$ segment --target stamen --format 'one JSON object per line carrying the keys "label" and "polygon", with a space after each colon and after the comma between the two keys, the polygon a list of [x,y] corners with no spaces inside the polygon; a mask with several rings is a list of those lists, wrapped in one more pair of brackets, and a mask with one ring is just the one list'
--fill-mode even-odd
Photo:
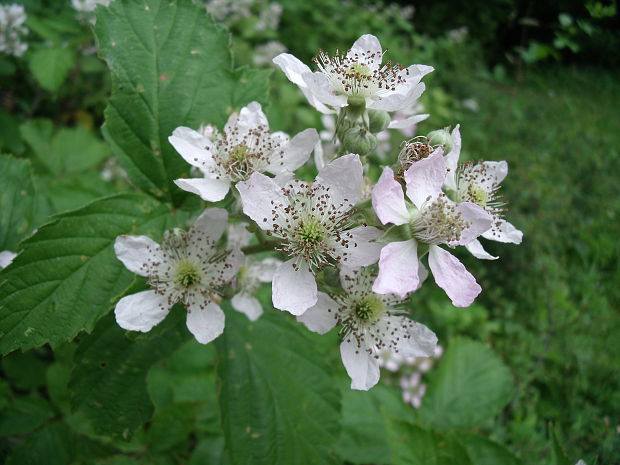
{"label": "stamen", "polygon": [[450,202],[444,194],[440,194],[440,196],[427,206],[423,206],[418,215],[412,223],[412,227],[414,236],[423,243],[436,245],[438,244],[455,242],[459,240],[463,231],[471,225],[467,221],[463,219],[462,214],[456,210],[456,205]]}

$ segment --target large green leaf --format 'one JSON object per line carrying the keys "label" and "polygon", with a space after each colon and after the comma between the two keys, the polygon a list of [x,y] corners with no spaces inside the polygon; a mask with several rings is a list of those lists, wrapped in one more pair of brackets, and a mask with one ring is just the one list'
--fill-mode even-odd
{"label": "large green leaf", "polygon": [[23,250],[10,266],[0,272],[0,352],[5,354],[18,348],[25,350],[49,342],[54,346],[75,337],[82,330],[91,331],[99,318],[109,311],[115,300],[132,282],[134,275],[125,269],[113,252],[113,243],[118,234],[143,233],[158,238],[176,219],[167,207],[144,195],[122,194],[94,202],[81,209],[57,216],[54,221],[40,228],[36,234],[22,243]]}
{"label": "large green leaf", "polygon": [[49,213],[49,204],[35,184],[29,161],[12,157],[8,155],[0,155],[0,250],[11,250],[16,251],[18,242],[32,233],[33,229],[39,226]]}
{"label": "large green leaf", "polygon": [[510,372],[498,357],[487,347],[479,342],[463,339],[456,339],[450,344],[437,369],[432,375],[420,412],[421,419],[427,424],[441,430],[448,430],[475,426],[499,412],[509,401],[513,392],[513,380]]}
{"label": "large green leaf", "polygon": [[227,449],[232,465],[282,465],[327,464],[333,462],[334,449],[339,429],[339,394],[336,383],[328,375],[323,356],[294,323],[289,322],[288,315],[270,309],[257,323],[249,323],[245,316],[232,311],[227,313],[226,330],[216,343],[220,360],[217,366],[221,384],[220,393],[220,406]]}
{"label": "large green leaf", "polygon": [[93,333],[82,340],[75,356],[75,367],[71,374],[70,386],[72,407],[85,414],[90,421],[94,431],[100,434],[129,438],[134,430],[152,417],[153,405],[147,392],[146,379],[148,371],[153,365],[168,356],[175,350],[190,336],[185,327],[185,311],[175,308],[165,320],[146,335],[126,332],[118,326],[112,315],[102,320]]}
{"label": "large green leaf", "polygon": [[449,435],[444,435],[399,421],[391,421],[389,425],[389,441],[393,465],[473,465],[464,447],[453,437]]}
{"label": "large green leaf", "polygon": [[232,71],[228,35],[222,27],[215,24],[202,5],[190,0],[149,0],[141,1],[121,0],[113,2],[108,8],[99,8],[95,30],[101,55],[106,61],[112,74],[112,95],[105,113],[104,135],[132,180],[144,191],[158,197],[179,200],[185,195],[173,184],[173,180],[188,172],[188,165],[166,140],[177,126],[198,127],[201,123],[223,124],[228,113],[234,108],[254,100],[265,99],[268,71]]}

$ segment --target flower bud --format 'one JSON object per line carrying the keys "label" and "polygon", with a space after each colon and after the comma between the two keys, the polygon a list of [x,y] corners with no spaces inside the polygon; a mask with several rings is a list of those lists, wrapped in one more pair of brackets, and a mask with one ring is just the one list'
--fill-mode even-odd
{"label": "flower bud", "polygon": [[362,156],[367,155],[376,149],[377,145],[377,138],[371,133],[362,127],[353,127],[346,131],[342,141],[345,152],[350,153],[354,153]]}
{"label": "flower bud", "polygon": [[452,146],[452,141],[450,133],[447,127],[442,129],[436,130],[428,133],[427,137],[431,146],[442,146],[446,153],[450,151]]}
{"label": "flower bud", "polygon": [[381,110],[368,110],[369,123],[369,127],[370,131],[374,134],[378,133],[384,130],[390,125],[391,119],[389,113],[385,111]]}

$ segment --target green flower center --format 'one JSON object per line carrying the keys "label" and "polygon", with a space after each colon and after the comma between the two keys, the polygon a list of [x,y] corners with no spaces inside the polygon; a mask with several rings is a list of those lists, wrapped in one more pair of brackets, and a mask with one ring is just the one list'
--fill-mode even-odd
{"label": "green flower center", "polygon": [[487,191],[481,187],[477,185],[469,185],[465,193],[463,201],[470,201],[484,208],[486,206],[489,199],[489,195]]}
{"label": "green flower center", "polygon": [[376,297],[371,295],[358,302],[354,307],[355,316],[361,321],[370,323],[379,319],[385,311],[385,306],[383,302]]}
{"label": "green flower center", "polygon": [[239,162],[243,162],[247,158],[250,151],[250,148],[244,144],[241,144],[236,146],[230,151],[230,155],[231,161]]}
{"label": "green flower center", "polygon": [[309,247],[317,246],[322,242],[325,236],[326,230],[324,225],[319,222],[316,218],[310,217],[301,223],[298,232],[298,239]]}
{"label": "green flower center", "polygon": [[182,260],[177,264],[174,276],[174,282],[179,286],[184,288],[188,288],[194,285],[200,281],[200,273],[198,268],[194,262],[187,260]]}
{"label": "green flower center", "polygon": [[368,77],[372,76],[370,69],[367,65],[357,62],[352,64],[349,68],[349,72],[357,77]]}

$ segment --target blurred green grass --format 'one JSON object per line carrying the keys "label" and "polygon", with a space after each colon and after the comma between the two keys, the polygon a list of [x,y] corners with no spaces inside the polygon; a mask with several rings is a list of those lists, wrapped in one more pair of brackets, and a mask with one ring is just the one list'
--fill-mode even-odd
{"label": "blurred green grass", "polygon": [[[618,373],[620,354],[620,270],[618,266],[620,227],[620,139],[619,122],[620,82],[616,72],[558,67],[530,72],[525,82],[480,80],[473,77],[467,85],[467,92],[478,104],[478,112],[463,110],[460,120],[464,155],[471,159],[508,160],[511,171],[501,188],[508,206],[507,218],[524,232],[524,243],[518,246],[486,242],[487,250],[502,257],[496,262],[480,262],[466,257],[467,267],[476,275],[484,290],[478,301],[482,308],[482,318],[470,318],[468,331],[488,340],[513,370],[517,389],[515,399],[493,427],[495,437],[520,455],[526,463],[537,463],[541,456],[550,456],[549,424],[559,425],[569,457],[583,457],[588,465],[620,463],[620,380]],[[432,119],[425,129],[455,122]]]}

